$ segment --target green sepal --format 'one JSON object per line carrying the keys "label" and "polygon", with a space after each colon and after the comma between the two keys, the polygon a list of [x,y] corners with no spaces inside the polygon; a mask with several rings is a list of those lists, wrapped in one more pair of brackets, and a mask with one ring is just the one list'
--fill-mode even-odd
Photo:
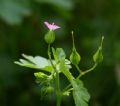
{"label": "green sepal", "polygon": [[46,42],[46,43],[50,44],[54,42],[55,38],[55,34],[53,30],[50,30],[50,31],[46,33],[44,38]]}

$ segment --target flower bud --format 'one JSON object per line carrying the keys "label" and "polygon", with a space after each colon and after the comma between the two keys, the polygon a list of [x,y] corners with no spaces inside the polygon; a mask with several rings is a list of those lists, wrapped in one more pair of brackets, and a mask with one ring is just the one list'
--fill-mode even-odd
{"label": "flower bud", "polygon": [[48,76],[42,72],[35,72],[34,75],[36,78],[48,78]]}
{"label": "flower bud", "polygon": [[50,44],[54,42],[55,38],[55,34],[53,30],[51,30],[48,32],[47,33],[44,38],[46,42],[46,43]]}
{"label": "flower bud", "polygon": [[54,89],[52,86],[50,86],[46,88],[46,92],[50,94],[53,93]]}

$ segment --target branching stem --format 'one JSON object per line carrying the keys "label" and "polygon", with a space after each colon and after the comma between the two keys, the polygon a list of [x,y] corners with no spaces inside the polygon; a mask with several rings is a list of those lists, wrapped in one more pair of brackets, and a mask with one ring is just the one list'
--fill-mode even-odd
{"label": "branching stem", "polygon": [[[95,63],[92,68],[89,69],[85,71],[81,71],[77,65],[76,67],[77,69],[80,73],[78,77],[77,76],[76,80],[83,76],[84,75],[90,72],[96,68],[97,64]],[[63,92],[69,89],[72,85],[70,84],[64,88],[63,91]]]}

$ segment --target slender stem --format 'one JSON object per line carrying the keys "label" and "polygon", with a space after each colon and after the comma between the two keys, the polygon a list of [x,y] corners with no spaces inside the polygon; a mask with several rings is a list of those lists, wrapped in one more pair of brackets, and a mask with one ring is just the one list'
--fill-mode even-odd
{"label": "slender stem", "polygon": [[62,92],[66,91],[67,90],[71,87],[71,84],[68,85],[64,88]]}
{"label": "slender stem", "polygon": [[[79,75],[76,79],[76,80],[80,78],[82,76],[88,73],[93,70],[94,70],[97,65],[96,63],[95,63],[92,68],[89,69],[85,71],[81,71],[77,65],[76,69],[77,67],[81,73]],[[63,90],[63,92],[70,88],[72,85],[70,84],[66,86]]]}
{"label": "slender stem", "polygon": [[48,56],[51,64],[54,69],[56,69],[52,61],[51,57],[50,48],[50,44],[48,44]]}
{"label": "slender stem", "polygon": [[78,65],[75,65],[76,69],[80,72],[78,73],[82,73],[82,69],[81,71]]}
{"label": "slender stem", "polygon": [[97,64],[98,63],[95,63],[92,68],[91,68],[87,70],[82,73],[84,75],[90,72],[96,68]]}
{"label": "slender stem", "polygon": [[[80,74],[79,75],[83,74],[82,73],[82,69],[81,71],[78,65],[75,65],[76,69],[78,70]],[[71,87],[71,84],[70,84],[64,88],[63,91],[63,92],[67,90]]]}
{"label": "slender stem", "polygon": [[57,101],[57,106],[60,106],[61,100],[61,94],[60,87],[59,74],[57,70],[56,72],[56,89]]}
{"label": "slender stem", "polygon": [[95,69],[95,67],[98,65],[95,63],[92,68],[89,69],[85,71],[82,71],[76,79],[78,79],[82,76],[90,72]]}
{"label": "slender stem", "polygon": [[[50,43],[48,46],[48,56],[51,64],[55,71],[56,75],[55,82],[56,82],[55,86],[56,84],[56,90],[57,102],[56,106],[60,106],[61,102],[61,93],[60,86],[59,73],[55,66],[54,65],[51,58],[50,47]],[[53,73],[54,73],[54,72],[53,71]]]}
{"label": "slender stem", "polygon": [[70,33],[72,33],[72,37],[73,43],[73,48],[75,48],[75,44],[74,39],[73,31]]}

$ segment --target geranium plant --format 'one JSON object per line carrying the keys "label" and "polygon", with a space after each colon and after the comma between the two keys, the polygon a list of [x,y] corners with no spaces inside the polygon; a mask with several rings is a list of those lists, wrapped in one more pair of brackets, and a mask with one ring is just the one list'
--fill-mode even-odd
{"label": "geranium plant", "polygon": [[[34,75],[36,78],[36,83],[40,84],[42,86],[41,90],[43,95],[48,94],[55,93],[56,95],[56,106],[60,106],[61,105],[61,101],[63,96],[69,96],[70,93],[72,93],[75,104],[75,106],[88,106],[88,101],[89,103],[90,96],[86,88],[85,89],[83,82],[79,79],[83,76],[93,70],[94,70],[97,65],[103,60],[102,49],[102,45],[104,37],[102,37],[101,43],[97,50],[93,56],[94,65],[89,69],[84,71],[79,68],[79,65],[81,58],[80,54],[78,53],[76,49],[74,40],[73,31],[72,32],[73,45],[72,52],[70,56],[70,59],[66,59],[66,55],[63,49],[61,48],[56,48],[51,47],[51,43],[53,43],[55,39],[55,33],[54,31],[61,28],[53,23],[51,24],[47,22],[44,22],[44,23],[49,30],[45,35],[44,39],[48,45],[47,54],[48,52],[48,59],[44,58],[45,57],[37,56],[35,57],[23,54],[22,55],[24,59],[20,59],[19,61],[15,61],[15,63],[21,66],[35,69],[39,70],[39,72],[35,72]],[[62,88],[61,90],[60,74],[62,74],[68,79],[69,83],[63,90]],[[70,71],[73,65],[77,68],[76,69],[79,73],[79,75],[75,78]],[[52,58],[53,57],[55,58]]]}

